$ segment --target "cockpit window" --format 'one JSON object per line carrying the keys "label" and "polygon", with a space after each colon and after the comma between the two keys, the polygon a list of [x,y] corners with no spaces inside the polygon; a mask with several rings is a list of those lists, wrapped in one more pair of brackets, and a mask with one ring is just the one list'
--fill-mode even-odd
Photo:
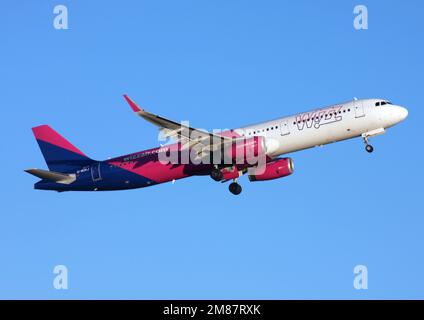
{"label": "cockpit window", "polygon": [[392,105],[392,103],[388,101],[379,101],[375,103],[375,106],[381,106],[385,105],[389,104],[387,105]]}
{"label": "cockpit window", "polygon": [[376,107],[383,106],[387,104],[392,104],[390,105],[394,104],[389,101],[379,101],[375,103],[375,105]]}

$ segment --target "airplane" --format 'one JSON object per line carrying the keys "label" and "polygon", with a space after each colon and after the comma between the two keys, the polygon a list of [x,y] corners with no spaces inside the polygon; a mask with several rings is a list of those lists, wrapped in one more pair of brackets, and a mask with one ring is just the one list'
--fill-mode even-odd
{"label": "airplane", "polygon": [[[186,124],[173,121],[151,113],[141,108],[128,96],[123,96],[135,114],[157,126],[166,139],[171,139],[171,143],[159,147],[101,161],[93,160],[47,125],[43,125],[32,128],[49,170],[29,169],[25,171],[41,179],[34,185],[34,189],[59,191],[106,191],[142,188],[193,176],[210,176],[214,181],[229,182],[229,191],[235,195],[241,194],[242,189],[237,180],[246,173],[250,181],[265,181],[286,177],[294,172],[294,160],[283,155],[356,137],[362,137],[367,152],[372,153],[374,149],[369,142],[370,138],[385,133],[387,129],[406,119],[408,115],[408,109],[384,99],[371,99],[355,100],[289,116],[217,133],[213,133],[193,128]],[[186,161],[180,161],[185,150],[194,155]],[[173,161],[161,161],[172,153],[178,155]],[[259,159],[264,159],[261,167]],[[227,150],[235,152],[237,156]]]}

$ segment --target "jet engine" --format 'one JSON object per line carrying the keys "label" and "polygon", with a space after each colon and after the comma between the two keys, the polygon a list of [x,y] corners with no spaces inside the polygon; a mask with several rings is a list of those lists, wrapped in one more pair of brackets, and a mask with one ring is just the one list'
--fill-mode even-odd
{"label": "jet engine", "polygon": [[250,181],[262,181],[271,180],[284,177],[291,175],[294,171],[294,166],[292,158],[282,158],[266,163],[266,168],[256,169],[258,174],[253,173],[248,176]]}

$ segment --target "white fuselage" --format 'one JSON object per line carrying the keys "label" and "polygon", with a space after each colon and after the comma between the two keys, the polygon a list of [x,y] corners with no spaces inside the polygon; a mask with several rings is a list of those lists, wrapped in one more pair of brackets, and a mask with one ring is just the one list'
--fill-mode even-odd
{"label": "white fuselage", "polygon": [[267,156],[273,157],[292,152],[339,141],[361,136],[365,138],[384,133],[386,129],[404,120],[408,116],[408,111],[403,107],[394,105],[386,100],[380,99],[368,99],[364,100],[356,100],[306,112],[244,127],[234,130],[239,134],[246,137],[261,136],[266,137]]}

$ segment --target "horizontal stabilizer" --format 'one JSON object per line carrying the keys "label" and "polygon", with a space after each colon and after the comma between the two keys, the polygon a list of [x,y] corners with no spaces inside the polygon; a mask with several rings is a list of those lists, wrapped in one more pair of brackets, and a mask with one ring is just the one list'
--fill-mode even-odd
{"label": "horizontal stabilizer", "polygon": [[76,178],[75,174],[65,174],[52,171],[45,170],[39,169],[27,169],[26,172],[31,174],[41,179],[49,180],[56,183],[66,184],[70,184],[76,180]]}

